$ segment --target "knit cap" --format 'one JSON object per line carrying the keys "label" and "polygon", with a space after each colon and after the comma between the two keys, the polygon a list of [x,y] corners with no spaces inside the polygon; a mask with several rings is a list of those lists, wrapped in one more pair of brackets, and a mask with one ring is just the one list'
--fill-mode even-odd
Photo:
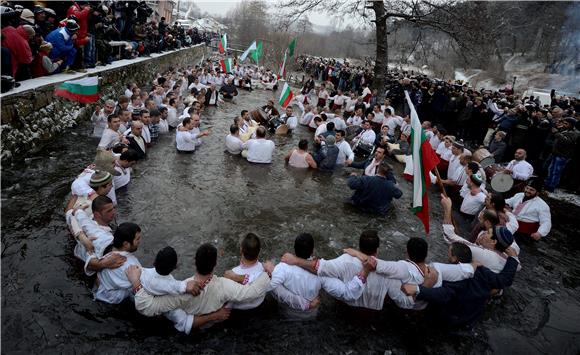
{"label": "knit cap", "polygon": [[112,175],[108,172],[96,170],[91,177],[90,181],[89,186],[94,189],[107,184],[112,181]]}
{"label": "knit cap", "polygon": [[498,243],[502,245],[505,248],[510,247],[514,240],[514,238],[512,234],[508,229],[507,227],[503,226],[496,226],[493,233]]}

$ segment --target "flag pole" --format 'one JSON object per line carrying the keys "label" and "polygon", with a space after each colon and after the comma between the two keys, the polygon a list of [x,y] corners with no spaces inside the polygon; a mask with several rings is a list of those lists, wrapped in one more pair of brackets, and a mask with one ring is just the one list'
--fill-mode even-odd
{"label": "flag pole", "polygon": [[[445,198],[448,198],[448,196],[445,189],[437,166],[436,165],[434,169],[433,169],[437,178],[437,182]],[[452,214],[451,216],[451,221],[456,231],[457,229],[458,231],[458,227],[456,222]]]}

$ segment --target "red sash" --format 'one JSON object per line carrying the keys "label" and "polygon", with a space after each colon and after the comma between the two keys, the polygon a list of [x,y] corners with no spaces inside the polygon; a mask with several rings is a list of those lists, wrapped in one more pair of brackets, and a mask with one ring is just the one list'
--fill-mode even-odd
{"label": "red sash", "polygon": [[369,103],[371,99],[372,95],[373,94],[367,94],[363,99],[363,100],[365,103]]}
{"label": "red sash", "polygon": [[528,222],[518,221],[519,227],[517,231],[519,233],[528,234],[532,234],[538,231],[540,225],[539,222]]}
{"label": "red sash", "polygon": [[320,98],[318,98],[318,101],[317,106],[322,107],[326,106],[326,99]]}

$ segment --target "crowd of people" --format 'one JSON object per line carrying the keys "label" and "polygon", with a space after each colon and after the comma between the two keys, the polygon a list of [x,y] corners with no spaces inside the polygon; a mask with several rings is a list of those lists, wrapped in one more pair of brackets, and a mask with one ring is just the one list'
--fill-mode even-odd
{"label": "crowd of people", "polygon": [[50,7],[35,6],[32,2],[26,7],[3,2],[1,9],[2,31],[2,60],[3,92],[9,90],[18,81],[64,72],[84,71],[88,68],[109,64],[116,60],[133,58],[189,46],[200,43],[209,43],[208,34],[199,31],[195,28],[185,28],[177,21],[173,24],[167,23],[163,16],[157,22],[152,16],[154,11],[143,1],[108,1],[49,2]]}
{"label": "crowd of people", "polygon": [[[240,263],[220,277],[214,274],[218,253],[211,243],[200,244],[195,254],[195,270],[189,279],[177,280],[170,274],[176,269],[178,255],[171,246],[158,251],[154,264],[145,269],[133,253],[147,240],[136,223],[125,222],[112,229],[117,202],[115,190],[130,184],[132,167],[147,156],[164,134],[174,134],[177,153],[191,153],[203,148],[204,140],[215,133],[201,128],[201,117],[208,106],[240,105],[239,90],[274,89],[274,75],[267,70],[237,63],[229,73],[220,68],[215,57],[196,65],[168,70],[146,86],[129,83],[124,94],[97,107],[91,119],[94,126],[93,135],[100,138],[95,159],[73,182],[66,214],[67,223],[77,243],[74,252],[88,276],[96,275],[94,299],[115,305],[130,298],[141,315],[167,317],[178,330],[185,333],[227,319],[232,310],[258,308],[268,292],[279,303],[285,317],[307,320],[316,317],[322,289],[332,297],[350,306],[380,311],[388,299],[401,308],[419,312],[429,307],[437,325],[452,329],[472,327],[484,312],[489,297],[497,297],[511,285],[520,266],[520,243],[531,243],[549,235],[551,228],[550,208],[541,196],[544,183],[551,189],[559,184],[553,170],[565,171],[561,161],[578,157],[557,155],[564,150],[577,151],[576,99],[554,98],[553,106],[545,108],[533,98],[517,99],[508,93],[481,93],[467,87],[433,82],[424,77],[409,78],[406,73],[391,73],[386,99],[379,103],[377,92],[370,90],[366,74],[353,81],[351,77],[336,84],[328,71],[318,83],[313,73],[289,106],[279,110],[272,100],[258,110],[241,109],[224,138],[225,154],[240,155],[251,164],[271,164],[276,146],[268,135],[284,125],[283,135],[310,128],[313,139],[303,139],[284,157],[288,165],[296,169],[318,169],[326,173],[341,167],[353,171],[346,184],[355,193],[345,202],[371,215],[388,215],[393,201],[403,194],[392,167],[398,160],[406,164],[404,177],[414,174],[409,170],[411,125],[403,92],[407,91],[417,109],[432,149],[439,156],[441,177],[431,177],[441,182],[442,230],[443,240],[450,245],[447,263],[427,262],[429,246],[425,238],[413,237],[408,240],[407,251],[397,262],[378,259],[379,239],[377,231],[363,231],[358,239],[359,250],[347,249],[343,256],[330,260],[313,258],[314,238],[306,232],[296,236],[293,252],[284,254],[277,265],[260,259],[261,239],[254,233],[247,233],[240,244]],[[525,144],[529,134],[518,140],[521,121],[527,118],[531,132],[548,124],[544,145],[550,139],[553,148],[547,175],[542,178],[534,175],[538,168],[535,151]],[[476,151],[487,146],[494,161],[501,162],[510,154],[515,158],[501,171],[520,183],[504,193],[493,190]],[[457,101],[459,96],[471,104],[458,109],[453,121],[446,110],[435,109],[437,100]],[[493,124],[471,132],[477,116],[486,121],[489,115]],[[471,106],[469,124],[460,125],[458,116]],[[469,222],[469,229],[458,230],[453,221],[459,217]]]}

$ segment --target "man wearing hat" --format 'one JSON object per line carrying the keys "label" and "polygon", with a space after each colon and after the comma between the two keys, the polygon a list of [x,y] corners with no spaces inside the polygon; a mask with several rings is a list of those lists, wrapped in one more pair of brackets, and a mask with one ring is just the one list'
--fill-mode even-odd
{"label": "man wearing hat", "polygon": [[[514,237],[507,227],[497,225],[484,232],[480,233],[476,243],[472,243],[456,234],[452,221],[452,202],[450,198],[442,195],[441,196],[441,203],[444,211],[443,228],[444,240],[449,244],[459,242],[467,245],[471,250],[473,257],[473,261],[477,262],[488,268],[495,273],[500,273],[506,265],[506,250],[511,247],[514,242]],[[518,270],[522,268],[518,264]]]}
{"label": "man wearing hat", "polygon": [[383,216],[387,214],[391,208],[391,203],[393,198],[398,199],[402,196],[402,191],[397,187],[393,181],[386,177],[389,176],[392,169],[386,161],[382,161],[379,165],[376,176],[365,176],[359,177],[354,173],[348,178],[347,183],[349,188],[355,191],[353,196],[346,202],[364,211],[378,214]]}
{"label": "man wearing hat", "polygon": [[35,18],[34,14],[31,10],[27,9],[24,9],[20,15],[20,17],[22,24],[25,24],[33,26],[35,25]]}
{"label": "man wearing hat", "polygon": [[73,20],[67,20],[65,26],[54,30],[47,35],[46,41],[54,45],[49,57],[53,60],[62,59],[64,62],[60,69],[64,68],[64,72],[70,72],[70,68],[73,64],[76,56],[77,51],[74,47],[74,41],[76,38],[76,33],[79,29],[79,25]]}
{"label": "man wearing hat", "polygon": [[551,215],[550,208],[547,203],[538,196],[542,189],[542,181],[538,178],[533,178],[529,180],[528,184],[525,188],[524,192],[516,194],[511,198],[506,200],[506,204],[510,206],[514,215],[515,215],[519,225],[517,232],[515,233],[518,238],[531,238],[537,241],[541,238],[546,236],[550,232],[551,226]]}
{"label": "man wearing hat", "polygon": [[34,15],[34,19],[35,29],[43,38],[47,36],[49,32],[49,27],[47,21],[47,13],[52,12],[56,16],[53,10],[44,8],[40,6],[35,6],[33,11]]}
{"label": "man wearing hat", "polygon": [[580,132],[575,128],[577,121],[573,117],[568,117],[560,121],[557,125],[559,132],[555,134],[554,144],[552,153],[549,159],[548,172],[545,182],[546,191],[553,192],[559,183],[563,172],[569,162],[574,156],[575,152],[580,136]]}

